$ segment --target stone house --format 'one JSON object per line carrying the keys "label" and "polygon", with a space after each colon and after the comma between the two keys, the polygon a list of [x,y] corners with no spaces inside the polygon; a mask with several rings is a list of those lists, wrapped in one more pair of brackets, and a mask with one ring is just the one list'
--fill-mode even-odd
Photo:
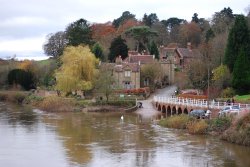
{"label": "stone house", "polygon": [[200,52],[196,49],[192,49],[191,43],[187,43],[187,47],[186,48],[182,48],[176,43],[170,43],[169,45],[165,47],[163,46],[160,47],[160,59],[165,60],[171,57],[172,57],[175,68],[178,69],[182,70],[188,67],[188,66],[192,60],[193,59],[198,55],[200,55]]}
{"label": "stone house", "polygon": [[140,88],[140,65],[137,63],[131,63],[123,62],[121,58],[122,57],[117,57],[115,63],[104,63],[100,64],[103,65],[109,66],[109,68],[111,71],[111,75],[113,75],[116,82],[115,84],[120,88],[125,89],[136,89]]}

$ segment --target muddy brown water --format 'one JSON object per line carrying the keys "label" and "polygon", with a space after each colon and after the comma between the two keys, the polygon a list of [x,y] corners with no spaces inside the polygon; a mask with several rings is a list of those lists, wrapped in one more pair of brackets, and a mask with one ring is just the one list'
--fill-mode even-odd
{"label": "muddy brown water", "polygon": [[[161,116],[156,115],[146,119],[139,114],[115,112],[109,113],[65,113],[51,114],[25,107],[21,107],[0,103],[0,167],[7,167],[80,167],[84,166],[89,167],[137,167],[141,166],[146,167],[197,167],[246,167],[250,166],[250,148],[236,145],[221,141],[215,137],[190,135],[179,130],[174,130],[161,127],[156,124],[156,120]],[[121,119],[122,114],[124,119]]]}

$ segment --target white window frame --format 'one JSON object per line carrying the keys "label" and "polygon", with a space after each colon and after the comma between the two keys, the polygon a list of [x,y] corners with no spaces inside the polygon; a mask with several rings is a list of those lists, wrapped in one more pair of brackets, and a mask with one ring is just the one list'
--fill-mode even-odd
{"label": "white window frame", "polygon": [[125,73],[125,77],[131,77],[131,71],[126,70]]}

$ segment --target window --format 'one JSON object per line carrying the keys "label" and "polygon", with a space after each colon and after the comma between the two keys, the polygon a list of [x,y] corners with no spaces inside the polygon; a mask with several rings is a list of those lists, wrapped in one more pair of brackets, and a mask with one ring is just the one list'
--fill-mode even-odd
{"label": "window", "polygon": [[129,81],[125,81],[124,84],[124,88],[127,89],[131,89],[131,86]]}
{"label": "window", "polygon": [[145,78],[144,81],[144,86],[149,86],[149,78]]}
{"label": "window", "polygon": [[130,77],[131,75],[131,71],[125,71],[125,77]]}

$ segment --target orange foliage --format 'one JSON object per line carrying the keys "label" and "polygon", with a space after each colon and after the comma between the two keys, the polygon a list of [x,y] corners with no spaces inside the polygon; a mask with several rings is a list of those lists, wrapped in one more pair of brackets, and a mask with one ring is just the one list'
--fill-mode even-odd
{"label": "orange foliage", "polygon": [[34,66],[33,62],[29,60],[26,60],[22,61],[19,65],[19,69],[24,69],[22,70],[34,72],[35,67]]}
{"label": "orange foliage", "polygon": [[116,33],[118,34],[116,35],[120,35],[128,29],[132,27],[142,25],[142,23],[137,21],[133,19],[128,19],[130,20],[127,20],[122,24],[119,26]]}
{"label": "orange foliage", "polygon": [[115,33],[116,30],[115,29],[111,23],[105,23],[103,24],[96,24],[92,25],[91,30],[92,28],[92,38],[96,40],[100,39],[105,36]]}

